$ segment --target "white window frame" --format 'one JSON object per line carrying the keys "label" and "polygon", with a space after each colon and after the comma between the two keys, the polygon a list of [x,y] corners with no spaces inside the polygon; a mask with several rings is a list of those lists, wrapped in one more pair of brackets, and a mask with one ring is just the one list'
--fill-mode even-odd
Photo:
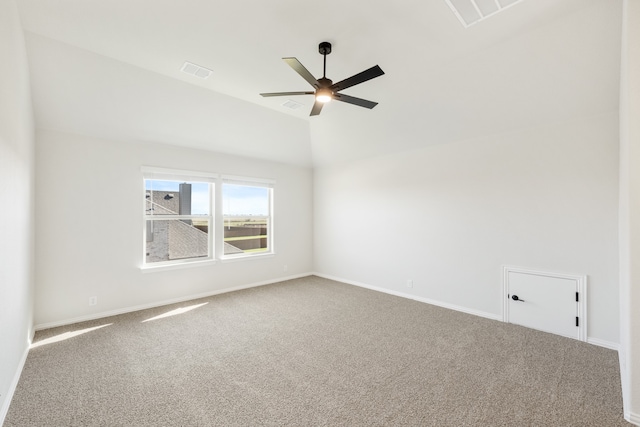
{"label": "white window frame", "polygon": [[[221,238],[216,242],[220,245],[216,249],[220,259],[224,261],[229,261],[260,257],[271,256],[275,254],[274,223],[274,196],[275,180],[231,175],[222,175],[219,181],[220,185],[218,193],[220,200],[216,202],[217,216],[219,222],[217,229]],[[238,185],[267,188],[269,196],[268,205],[269,210],[267,232],[267,250],[259,252],[251,253],[232,254],[224,255],[224,227],[225,218],[223,213],[224,203],[222,186],[225,184]]]}
{"label": "white window frame", "polygon": [[[232,175],[221,175],[216,173],[202,172],[145,166],[141,167],[142,175],[142,252],[141,269],[149,271],[189,267],[214,264],[218,261],[228,262],[268,257],[275,255],[274,216],[274,196],[275,180]],[[147,220],[151,219],[151,215],[146,215],[146,193],[145,180],[158,180],[184,182],[204,182],[209,183],[209,215],[159,215],[153,219],[160,220],[199,219],[207,218],[209,222],[208,239],[208,256],[167,261],[147,262],[146,258]],[[269,209],[267,235],[267,250],[260,252],[224,255],[224,235],[223,194],[222,187],[224,183],[269,188]]]}
{"label": "white window frame", "polygon": [[[142,172],[143,178],[142,183],[143,195],[142,199],[143,207],[143,222],[142,269],[150,269],[164,267],[186,266],[192,264],[199,264],[215,262],[215,239],[216,223],[215,206],[214,197],[216,193],[216,183],[218,180],[218,174],[150,167],[143,167]],[[208,254],[206,257],[197,257],[155,262],[146,262],[147,238],[147,221],[152,219],[157,220],[179,220],[184,219],[199,220],[206,219],[209,223],[207,236]],[[148,180],[156,180],[182,182],[201,182],[209,184],[209,215],[159,215],[156,217],[146,214],[146,194],[147,192],[145,182]]]}

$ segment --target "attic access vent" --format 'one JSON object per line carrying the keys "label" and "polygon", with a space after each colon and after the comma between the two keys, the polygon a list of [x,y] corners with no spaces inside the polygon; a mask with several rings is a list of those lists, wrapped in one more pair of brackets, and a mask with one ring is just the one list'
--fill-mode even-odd
{"label": "attic access vent", "polygon": [[290,100],[288,100],[282,104],[282,106],[291,109],[296,110],[304,106],[304,105],[297,102]]}
{"label": "attic access vent", "polygon": [[445,0],[445,1],[463,25],[466,28],[491,16],[501,11],[522,1],[523,0]]}
{"label": "attic access vent", "polygon": [[187,74],[193,75],[200,78],[205,79],[211,75],[212,71],[208,69],[195,64],[189,62],[185,62],[181,70],[183,72]]}

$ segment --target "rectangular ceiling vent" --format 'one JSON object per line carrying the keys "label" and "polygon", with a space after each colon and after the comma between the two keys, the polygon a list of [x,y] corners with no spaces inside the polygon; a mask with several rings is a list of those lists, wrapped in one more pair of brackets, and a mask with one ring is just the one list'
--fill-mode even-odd
{"label": "rectangular ceiling vent", "polygon": [[291,100],[288,100],[281,105],[283,106],[290,109],[296,110],[304,106],[304,105]]}
{"label": "rectangular ceiling vent", "polygon": [[489,17],[494,15],[499,12],[522,1],[523,0],[445,0],[445,1],[462,24],[466,28]]}
{"label": "rectangular ceiling vent", "polygon": [[204,79],[208,78],[213,71],[206,68],[189,62],[185,62],[181,70],[182,72]]}

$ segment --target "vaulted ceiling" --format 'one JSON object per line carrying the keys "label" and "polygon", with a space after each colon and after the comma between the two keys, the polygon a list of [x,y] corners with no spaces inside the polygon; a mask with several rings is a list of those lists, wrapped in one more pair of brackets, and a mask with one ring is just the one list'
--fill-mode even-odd
{"label": "vaulted ceiling", "polygon": [[[548,124],[618,110],[620,57],[621,3],[609,0],[525,0],[468,28],[463,27],[444,0],[409,0],[398,2],[371,0],[309,2],[286,0],[249,0],[230,2],[203,0],[22,0],[18,1],[29,53],[37,127],[124,140],[153,141],[308,165],[321,165]],[[261,92],[310,90],[308,84],[282,61],[282,57],[296,56],[316,77],[322,76],[322,57],[317,50],[318,42],[331,41],[334,50],[327,58],[327,75],[336,82],[377,64],[387,73],[343,92],[380,103],[372,110],[332,101],[318,117],[308,117],[314,97],[261,98]],[[237,121],[237,127],[250,128],[240,141],[219,132],[216,117]],[[180,72],[185,60],[214,70],[206,81]],[[242,114],[247,108],[259,111],[259,124],[243,123]],[[270,127],[283,123],[301,131],[290,136]],[[295,110],[281,106],[288,98],[305,106]],[[272,132],[277,134],[266,147],[260,139]]]}

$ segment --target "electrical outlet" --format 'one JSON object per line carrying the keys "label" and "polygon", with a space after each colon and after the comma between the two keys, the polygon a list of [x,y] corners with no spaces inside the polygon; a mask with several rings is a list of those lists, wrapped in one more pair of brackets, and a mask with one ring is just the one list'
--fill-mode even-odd
{"label": "electrical outlet", "polygon": [[413,281],[414,280],[410,279],[408,281],[407,279],[406,286],[409,288],[413,288]]}
{"label": "electrical outlet", "polygon": [[286,272],[288,271],[288,266],[286,265],[283,266],[283,271]]}
{"label": "electrical outlet", "polygon": [[89,298],[89,306],[93,306],[97,305],[97,296],[93,296]]}

